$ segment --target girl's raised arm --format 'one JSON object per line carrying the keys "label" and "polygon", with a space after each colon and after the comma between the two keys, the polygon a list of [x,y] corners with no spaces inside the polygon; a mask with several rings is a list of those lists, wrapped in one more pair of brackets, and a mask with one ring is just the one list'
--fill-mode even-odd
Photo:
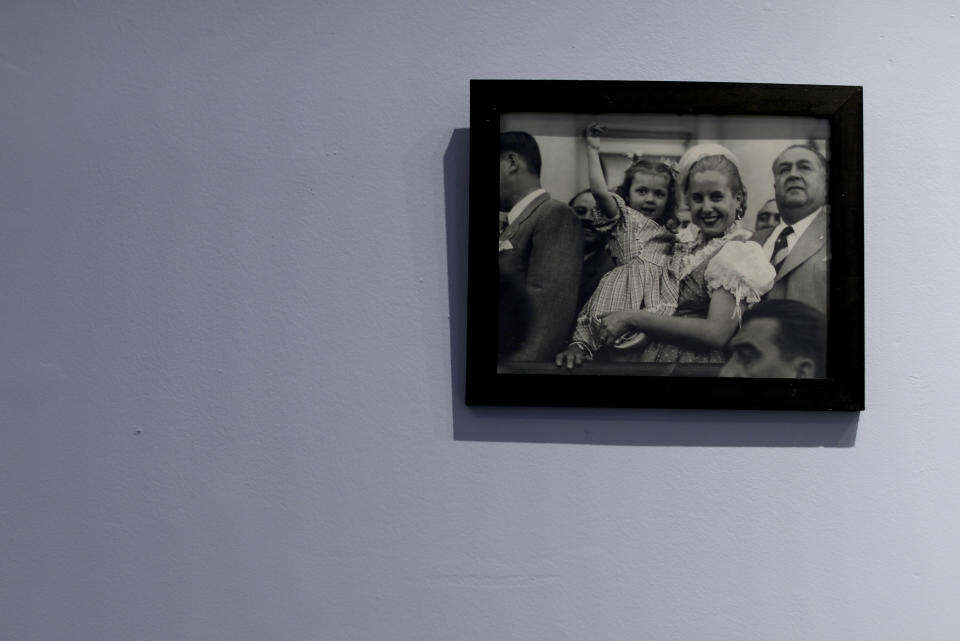
{"label": "girl's raised arm", "polygon": [[605,130],[599,123],[595,123],[584,129],[584,139],[587,146],[588,166],[589,188],[595,199],[598,207],[605,217],[612,219],[619,218],[620,212],[616,202],[610,193],[604,176],[599,154],[599,146],[600,136]]}

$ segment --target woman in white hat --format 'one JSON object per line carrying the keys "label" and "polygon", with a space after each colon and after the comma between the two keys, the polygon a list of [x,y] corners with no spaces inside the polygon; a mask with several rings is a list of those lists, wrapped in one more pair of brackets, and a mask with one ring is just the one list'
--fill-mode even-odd
{"label": "woman in white hat", "polygon": [[742,311],[749,305],[755,303],[772,287],[775,271],[758,244],[748,240],[752,232],[739,225],[746,206],[747,193],[742,181],[739,162],[734,154],[719,144],[702,144],[689,149],[681,158],[679,165],[679,183],[694,223],[699,229],[699,238],[689,243],[678,243],[668,267],[679,280],[679,292],[676,310],[673,316],[663,316],[644,310],[625,310],[608,313],[600,319],[600,336],[609,344],[629,332],[644,333],[650,340],[626,353],[623,360],[664,363],[724,363],[722,350],[737,328]]}

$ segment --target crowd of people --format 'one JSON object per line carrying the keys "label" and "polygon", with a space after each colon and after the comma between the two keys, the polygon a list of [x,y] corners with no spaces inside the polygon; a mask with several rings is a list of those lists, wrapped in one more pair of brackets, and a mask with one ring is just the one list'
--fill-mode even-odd
{"label": "crowd of people", "polygon": [[603,127],[592,124],[584,133],[589,187],[565,203],[552,198],[539,184],[542,161],[537,141],[525,131],[504,132],[500,135],[499,352],[500,362],[543,362],[571,370],[589,361],[663,364],[667,373],[674,364],[709,364],[723,376],[770,378],[823,378],[825,370],[829,256],[826,158],[812,146],[790,145],[771,161],[775,198],[761,205],[752,231],[742,224],[748,202],[739,159],[727,148],[714,142],[692,145],[677,162],[635,157],[615,190],[609,189],[600,155]]}

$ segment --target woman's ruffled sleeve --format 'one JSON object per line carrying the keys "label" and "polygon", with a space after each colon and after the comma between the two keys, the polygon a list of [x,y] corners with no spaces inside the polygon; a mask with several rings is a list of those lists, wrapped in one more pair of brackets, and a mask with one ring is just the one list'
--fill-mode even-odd
{"label": "woman's ruffled sleeve", "polygon": [[735,297],[737,304],[737,314],[739,315],[741,302],[752,304],[758,302],[763,295],[770,291],[774,283],[776,272],[758,243],[751,241],[731,241],[724,245],[708,263],[705,274],[707,287],[710,292],[720,289],[728,291]]}

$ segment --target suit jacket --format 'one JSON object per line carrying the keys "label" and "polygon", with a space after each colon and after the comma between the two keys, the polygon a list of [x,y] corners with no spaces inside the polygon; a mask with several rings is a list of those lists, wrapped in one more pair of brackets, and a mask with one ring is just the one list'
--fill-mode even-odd
{"label": "suit jacket", "polygon": [[530,361],[551,360],[563,348],[576,313],[576,304],[583,259],[583,236],[581,223],[569,206],[542,193],[500,235],[499,271],[500,277],[499,321],[500,355],[507,360]]}
{"label": "suit jacket", "polygon": [[[778,272],[773,287],[763,299],[791,299],[806,303],[826,314],[829,295],[829,273],[830,251],[829,228],[829,207],[825,206],[823,210],[812,222],[791,250]],[[756,233],[751,239],[763,245],[775,228]]]}

